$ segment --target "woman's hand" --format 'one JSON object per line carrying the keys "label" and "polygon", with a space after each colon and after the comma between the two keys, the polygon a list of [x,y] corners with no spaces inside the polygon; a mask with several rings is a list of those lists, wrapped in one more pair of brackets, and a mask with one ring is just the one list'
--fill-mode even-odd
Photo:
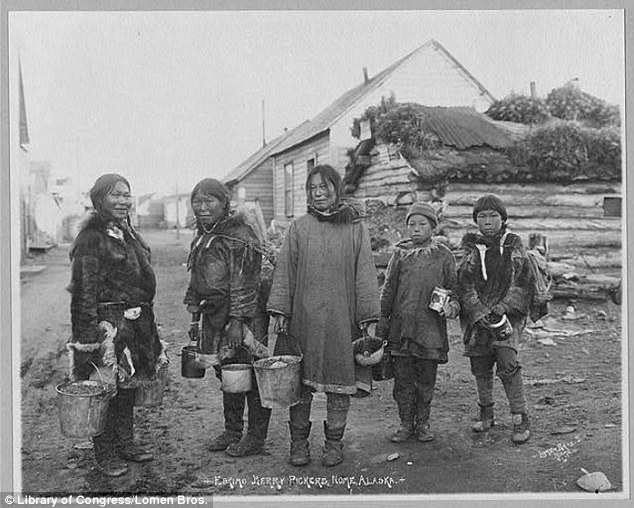
{"label": "woman's hand", "polygon": [[197,322],[192,322],[187,333],[189,337],[191,342],[197,342],[199,338],[199,323]]}
{"label": "woman's hand", "polygon": [[200,336],[199,331],[200,312],[192,312],[192,317],[189,329],[187,333],[189,337],[191,342],[197,342]]}
{"label": "woman's hand", "polygon": [[228,346],[236,347],[242,344],[243,338],[243,325],[241,321],[237,319],[231,319],[226,329],[226,341]]}
{"label": "woman's hand", "polygon": [[274,314],[273,317],[274,321],[274,325],[273,329],[275,334],[283,334],[287,333],[288,320],[286,316],[282,314]]}
{"label": "woman's hand", "polygon": [[381,316],[381,317],[376,327],[375,332],[376,336],[383,339],[387,339],[389,335],[389,317],[385,316]]}

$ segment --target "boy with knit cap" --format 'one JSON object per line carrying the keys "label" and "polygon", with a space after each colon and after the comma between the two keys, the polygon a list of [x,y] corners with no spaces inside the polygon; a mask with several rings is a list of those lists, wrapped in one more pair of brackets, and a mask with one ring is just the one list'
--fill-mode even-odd
{"label": "boy with knit cap", "polygon": [[[458,278],[461,309],[460,319],[464,333],[465,355],[470,358],[471,370],[475,378],[480,410],[478,420],[472,428],[473,432],[486,432],[494,425],[493,400],[493,368],[496,364],[496,374],[501,380],[508,399],[513,423],[512,441],[519,444],[527,441],[530,436],[527,406],[518,354],[519,343],[529,311],[530,273],[526,252],[519,236],[509,231],[506,224],[507,212],[503,203],[496,195],[486,195],[476,201],[473,210],[473,219],[479,228],[479,233],[467,233],[462,240],[463,257],[458,270]],[[510,326],[496,326],[501,323],[510,323]]]}
{"label": "boy with knit cap", "polygon": [[407,212],[406,223],[410,238],[399,242],[395,247],[388,265],[385,282],[381,292],[381,317],[376,334],[389,341],[387,348],[393,361],[394,380],[393,395],[398,407],[400,422],[398,429],[390,438],[392,442],[403,442],[415,435],[420,442],[432,441],[435,437],[429,426],[430,407],[436,380],[437,366],[447,362],[449,346],[445,319],[457,317],[459,310],[458,300],[449,297],[438,311],[429,308],[435,288],[446,289],[450,296],[457,288],[457,281],[455,259],[449,249],[433,236],[438,224],[436,212],[429,203],[414,203]]}

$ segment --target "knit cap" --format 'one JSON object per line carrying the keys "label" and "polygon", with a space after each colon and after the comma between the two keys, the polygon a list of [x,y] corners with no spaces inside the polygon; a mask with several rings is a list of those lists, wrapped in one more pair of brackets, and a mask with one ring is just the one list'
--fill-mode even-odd
{"label": "knit cap", "polygon": [[504,223],[507,219],[507,212],[505,207],[501,199],[494,195],[490,194],[484,196],[477,200],[474,205],[473,212],[473,218],[474,222],[477,222],[477,217],[478,213],[482,211],[489,210],[495,211],[499,213]]}
{"label": "knit cap", "polygon": [[423,202],[416,202],[411,205],[408,211],[406,218],[406,224],[412,215],[418,214],[428,218],[434,228],[438,226],[438,221],[435,209],[429,203]]}

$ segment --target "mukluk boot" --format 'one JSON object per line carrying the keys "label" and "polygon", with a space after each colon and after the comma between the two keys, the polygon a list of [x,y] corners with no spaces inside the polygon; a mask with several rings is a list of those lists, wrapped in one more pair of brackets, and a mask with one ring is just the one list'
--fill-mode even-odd
{"label": "mukluk boot", "polygon": [[411,438],[415,434],[413,422],[409,422],[401,421],[399,426],[395,433],[390,436],[390,441],[395,443],[399,443],[404,442]]}
{"label": "mukluk boot", "polygon": [[105,476],[112,477],[119,477],[126,474],[128,471],[127,463],[120,459],[114,450],[112,437],[105,432],[93,438],[93,442],[96,462],[96,469]]}
{"label": "mukluk boot", "polygon": [[332,467],[342,463],[344,459],[343,452],[343,443],[341,442],[346,426],[338,428],[330,428],[326,421],[324,421],[324,433],[326,438],[324,444],[322,464],[327,467]]}
{"label": "mukluk boot", "polygon": [[301,427],[290,421],[288,422],[291,435],[291,443],[289,463],[294,466],[303,466],[310,463],[310,452],[308,439],[312,424],[310,420],[305,427]]}
{"label": "mukluk boot", "polygon": [[116,398],[116,428],[117,442],[115,447],[118,454],[123,460],[141,463],[153,460],[154,456],[148,447],[140,445],[134,441],[134,431],[133,427],[135,390],[119,389]]}
{"label": "mukluk boot", "polygon": [[472,427],[472,431],[478,433],[486,432],[491,429],[494,425],[494,417],[493,404],[489,405],[483,405],[479,404],[480,408],[479,416],[477,421]]}
{"label": "mukluk boot", "polygon": [[525,413],[514,413],[512,417],[513,428],[512,441],[517,444],[522,444],[529,440],[530,436],[530,428],[528,415]]}
{"label": "mukluk boot", "polygon": [[244,393],[233,393],[223,392],[223,409],[225,429],[224,431],[212,439],[208,447],[209,451],[224,451],[231,445],[240,441],[242,437],[244,424],[243,419],[245,404],[245,397]]}

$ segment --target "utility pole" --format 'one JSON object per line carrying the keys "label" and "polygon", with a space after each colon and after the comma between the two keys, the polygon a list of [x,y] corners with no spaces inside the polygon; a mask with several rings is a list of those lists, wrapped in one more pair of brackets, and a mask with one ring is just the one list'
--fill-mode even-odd
{"label": "utility pole", "polygon": [[176,219],[176,238],[180,240],[180,224],[179,203],[179,202],[178,179],[178,177],[175,182],[175,195],[176,203],[175,201]]}
{"label": "utility pole", "polygon": [[266,100],[262,99],[262,141],[263,145],[261,146],[266,146],[265,133],[265,101]]}

